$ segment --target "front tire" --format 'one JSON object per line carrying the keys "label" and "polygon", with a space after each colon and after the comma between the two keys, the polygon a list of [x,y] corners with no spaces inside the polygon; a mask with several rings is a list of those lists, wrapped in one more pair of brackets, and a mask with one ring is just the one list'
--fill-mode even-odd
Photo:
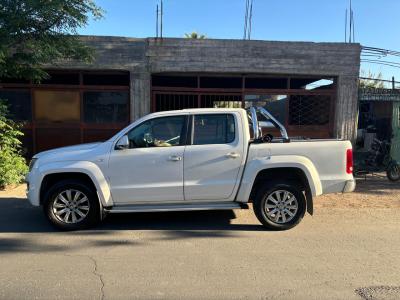
{"label": "front tire", "polygon": [[82,182],[74,180],[64,180],[50,187],[45,196],[43,208],[47,218],[56,228],[63,230],[77,230],[87,228],[97,223],[100,219],[100,208],[98,199],[95,191],[86,184]]}
{"label": "front tire", "polygon": [[266,184],[260,188],[254,200],[253,206],[254,212],[259,221],[263,224],[263,226],[271,230],[287,230],[296,226],[303,219],[306,209],[306,200],[302,191],[296,183],[286,182],[273,182]]}

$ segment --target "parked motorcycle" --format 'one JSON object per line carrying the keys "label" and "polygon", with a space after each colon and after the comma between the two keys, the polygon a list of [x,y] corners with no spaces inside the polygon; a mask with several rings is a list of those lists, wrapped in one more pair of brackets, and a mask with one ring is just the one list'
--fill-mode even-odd
{"label": "parked motorcycle", "polygon": [[371,173],[381,172],[385,171],[387,176],[390,181],[396,181],[400,180],[400,167],[398,163],[390,157],[390,143],[385,140],[381,141],[381,140],[375,138],[371,146],[371,148],[368,152],[366,158],[359,163],[356,162],[354,169],[354,176],[360,176],[365,175]]}

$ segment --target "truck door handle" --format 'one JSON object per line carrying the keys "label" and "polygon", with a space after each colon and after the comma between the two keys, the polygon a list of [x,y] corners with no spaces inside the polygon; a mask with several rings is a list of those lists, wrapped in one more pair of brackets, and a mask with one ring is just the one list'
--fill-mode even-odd
{"label": "truck door handle", "polygon": [[240,154],[235,152],[229,152],[231,153],[227,153],[225,156],[228,158],[232,158],[235,159],[240,157]]}
{"label": "truck door handle", "polygon": [[171,155],[173,156],[169,156],[168,160],[171,161],[181,161],[182,159],[182,157],[177,155]]}

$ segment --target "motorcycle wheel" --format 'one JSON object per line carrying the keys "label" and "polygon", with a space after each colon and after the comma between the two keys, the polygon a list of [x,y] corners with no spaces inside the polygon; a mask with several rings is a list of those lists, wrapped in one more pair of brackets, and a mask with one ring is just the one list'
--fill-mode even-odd
{"label": "motorcycle wheel", "polygon": [[386,173],[389,180],[393,182],[400,180],[400,169],[399,165],[395,163],[390,165],[389,166]]}

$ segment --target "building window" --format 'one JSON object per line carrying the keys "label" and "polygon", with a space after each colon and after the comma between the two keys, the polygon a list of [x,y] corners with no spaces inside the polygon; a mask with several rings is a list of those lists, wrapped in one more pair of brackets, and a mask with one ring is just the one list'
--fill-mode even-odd
{"label": "building window", "polygon": [[241,89],[242,87],[242,77],[200,77],[200,88],[218,88],[237,89]]}
{"label": "building window", "polygon": [[193,145],[216,144],[225,144],[233,142],[235,138],[235,123],[233,115],[229,114],[205,114],[203,115],[196,115],[194,118]]}
{"label": "building window", "polygon": [[294,89],[313,90],[328,90],[333,88],[334,82],[334,78],[314,77],[312,78],[291,78],[290,81],[290,89]]}
{"label": "building window", "polygon": [[129,80],[130,82],[129,73],[114,74],[92,73],[83,73],[83,84],[86,85],[107,86],[129,86]]}
{"label": "building window", "polygon": [[34,110],[35,114],[35,118],[37,121],[52,122],[80,122],[80,96],[78,91],[61,91],[35,90],[34,93],[35,105]]}
{"label": "building window", "polygon": [[49,78],[45,79],[40,83],[42,84],[46,84],[65,85],[79,85],[80,83],[79,73],[71,72],[49,72]]}
{"label": "building window", "polygon": [[296,125],[300,126],[305,125],[316,125],[320,126],[329,124],[330,120],[331,96],[327,95],[294,95],[290,96],[289,105],[289,125]]}
{"label": "building window", "polygon": [[153,86],[162,87],[189,87],[196,88],[197,86],[197,77],[191,76],[171,76],[153,75],[152,78],[152,84]]}
{"label": "building window", "polygon": [[281,78],[277,77],[258,77],[252,78],[250,77],[245,79],[245,88],[250,89],[287,89],[288,87],[288,78],[284,77]]}
{"label": "building window", "polygon": [[128,121],[128,106],[129,96],[127,91],[97,92],[92,91],[88,92],[84,92],[83,96],[83,100],[84,122],[89,123],[123,123]]}
{"label": "building window", "polygon": [[0,90],[0,99],[4,101],[8,108],[10,117],[16,121],[31,121],[31,117],[32,113],[31,108],[31,96],[30,91],[18,90],[19,91],[4,90]]}
{"label": "building window", "polygon": [[[245,107],[248,108],[252,106],[262,107],[269,111],[277,120],[283,124],[287,123],[286,122],[286,108],[288,100],[288,95],[245,95]],[[262,116],[259,117],[263,120],[265,118]]]}

